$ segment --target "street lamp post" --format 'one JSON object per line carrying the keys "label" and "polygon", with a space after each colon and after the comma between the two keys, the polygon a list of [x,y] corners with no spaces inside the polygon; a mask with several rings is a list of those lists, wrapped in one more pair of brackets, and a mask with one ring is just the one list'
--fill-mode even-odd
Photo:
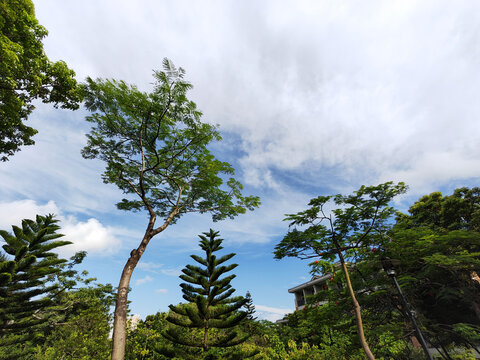
{"label": "street lamp post", "polygon": [[381,260],[383,268],[388,276],[392,279],[397,290],[402,303],[402,305],[414,328],[418,339],[425,353],[428,360],[434,360],[429,352],[424,338],[422,333],[417,324],[415,318],[408,305],[399,285],[396,278],[396,272],[394,268],[394,264],[393,264],[395,260],[389,258],[385,258]]}

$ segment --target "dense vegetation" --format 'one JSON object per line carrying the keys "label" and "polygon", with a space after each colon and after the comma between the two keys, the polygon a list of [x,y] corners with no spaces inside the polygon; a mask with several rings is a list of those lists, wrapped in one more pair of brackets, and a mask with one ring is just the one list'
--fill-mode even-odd
{"label": "dense vegetation", "polygon": [[[397,268],[399,282],[431,347],[437,349],[442,359],[472,359],[474,353],[479,354],[480,330],[480,233],[478,227],[480,208],[480,189],[460,188],[447,197],[438,192],[424,196],[411,206],[407,214],[396,213],[396,222],[390,224],[380,245],[368,246],[362,251],[352,252],[348,267],[352,285],[362,309],[364,333],[372,352],[377,359],[424,359],[423,354],[392,283],[382,269],[381,260],[386,257],[401,260]],[[307,308],[287,316],[284,323],[277,324],[255,319],[250,296],[229,298],[233,293],[230,283],[234,276],[220,276],[234,269],[235,264],[223,265],[233,254],[216,258],[213,253],[221,248],[217,232],[203,234],[201,244],[206,257],[192,256],[201,266],[187,265],[182,276],[186,303],[172,306],[170,312],[150,315],[127,333],[126,359],[200,359],[245,358],[250,354],[255,359],[364,359],[364,354],[357,333],[357,325],[343,271],[333,270],[323,289],[308,300]],[[0,294],[2,325],[0,336],[0,358],[47,359],[109,359],[111,352],[110,330],[115,292],[111,285],[101,285],[74,270],[75,265],[82,261],[86,254],[79,253],[68,261],[49,251],[69,243],[60,239],[59,229],[53,216],[38,217],[34,220],[24,220],[22,227],[0,233],[6,241],[0,262]],[[234,328],[234,352],[221,346],[205,346],[205,326],[209,311],[221,317],[210,320],[209,339],[229,345],[224,328]],[[318,274],[327,264],[315,259],[311,264],[313,274]],[[221,299],[208,311],[208,288],[212,299]],[[188,328],[179,333],[178,326]],[[200,351],[187,350],[193,346]]]}

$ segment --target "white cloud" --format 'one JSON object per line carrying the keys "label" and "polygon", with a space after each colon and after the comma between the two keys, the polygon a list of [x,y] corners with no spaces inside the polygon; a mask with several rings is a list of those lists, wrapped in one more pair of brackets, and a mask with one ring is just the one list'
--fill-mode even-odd
{"label": "white cloud", "polygon": [[[84,222],[77,221],[73,216],[68,216],[62,223],[62,231],[66,236],[64,238],[74,243],[73,244],[65,247],[66,252],[74,252],[84,250],[91,254],[97,254],[108,255],[114,253],[120,249],[120,240],[113,235],[114,231],[111,227],[102,225],[97,219],[91,218]],[[63,249],[60,249],[60,253],[63,253]]]}
{"label": "white cloud", "polygon": [[167,276],[177,277],[182,274],[181,269],[179,268],[163,268],[163,266],[165,265],[152,262],[148,262],[142,261],[138,263],[137,268],[138,268],[144,271],[156,274],[160,273]]}
{"label": "white cloud", "polygon": [[162,264],[151,262],[140,261],[137,265],[137,268],[141,269],[148,272],[154,273],[158,273],[157,269],[161,268],[164,265]]}
{"label": "white cloud", "polygon": [[[373,2],[368,6],[358,2],[336,7],[320,5],[308,15],[295,6],[292,16],[280,23],[272,13],[268,35],[275,29],[283,34],[290,29],[294,35],[306,31],[305,36],[297,36],[296,42],[272,42],[272,51],[246,65],[250,71],[259,74],[250,88],[250,96],[242,97],[243,107],[256,110],[249,113],[242,112],[241,130],[247,154],[241,162],[252,176],[246,178],[254,184],[271,182],[269,168],[295,171],[314,166],[319,173],[326,167],[334,167],[350,181],[366,178],[372,181],[397,169],[407,169],[428,181],[429,168],[415,167],[415,162],[426,152],[433,152],[441,182],[451,177],[480,176],[480,168],[462,164],[460,171],[452,174],[450,166],[441,162],[440,155],[446,150],[456,158],[478,157],[480,151],[475,140],[480,126],[477,120],[480,115],[480,106],[471,96],[480,90],[480,77],[476,71],[478,59],[466,53],[466,48],[477,47],[467,39],[480,36],[479,27],[473,26],[478,20],[478,4],[471,3],[453,4],[427,2],[385,3]],[[246,88],[245,74],[240,71],[232,83]],[[283,51],[289,54],[277,61],[273,54]],[[305,15],[303,25],[294,30],[301,15]],[[256,41],[261,44],[266,40],[260,36]],[[275,104],[275,109],[260,104]],[[303,49],[306,55],[298,59]]]}
{"label": "white cloud", "polygon": [[182,273],[180,269],[171,268],[169,269],[164,269],[160,270],[161,273],[168,276],[177,277],[181,275]]}
{"label": "white cloud", "polygon": [[[177,226],[164,240],[178,243],[186,251],[196,250],[199,230],[218,229],[227,241],[266,243],[284,233],[283,214],[304,209],[310,189],[345,186],[349,189],[388,180],[403,180],[411,185],[411,193],[421,194],[455,181],[480,177],[478,135],[480,128],[480,104],[475,97],[480,91],[480,75],[478,71],[480,28],[480,3],[393,1],[352,2],[333,5],[327,2],[299,1],[294,5],[280,1],[206,2],[192,4],[181,1],[172,3],[145,1],[138,7],[127,1],[77,2],[57,2],[45,0],[36,2],[37,17],[51,32],[44,43],[51,59],[63,59],[77,71],[79,79],[89,76],[114,77],[137,83],[141,89],[150,87],[152,69],[159,68],[163,57],[168,56],[187,71],[187,77],[195,86],[192,95],[204,112],[206,121],[220,123],[221,128],[239,137],[234,150],[242,149],[239,162],[244,171],[244,182],[271,191],[263,196],[262,208],[231,221],[215,224],[207,222],[208,215],[187,217],[196,226]],[[74,239],[96,252],[113,250],[118,231],[95,221],[95,212],[110,213],[121,196],[114,186],[101,183],[102,162],[81,159],[80,152],[89,126],[81,120],[86,112],[51,111],[50,105],[40,105],[29,120],[38,130],[37,145],[26,148],[1,167],[0,178],[2,198],[11,201],[24,198],[61,205],[63,212],[87,214],[91,219],[83,222],[64,218],[72,236],[82,231],[91,235]],[[292,178],[302,184],[292,191]],[[177,277],[180,272],[163,270]]]}
{"label": "white cloud", "polygon": [[268,320],[274,322],[277,320],[282,319],[286,314],[291,313],[294,311],[291,309],[279,308],[260,305],[255,304],[256,315],[259,319],[263,319]]}
{"label": "white cloud", "polygon": [[9,202],[0,202],[0,228],[9,231],[12,225],[20,226],[23,219],[35,219],[36,215],[58,214],[60,212],[55,202],[54,201],[50,201],[43,205],[39,205],[33,200],[29,199],[27,200],[20,200]]}
{"label": "white cloud", "polygon": [[86,122],[80,121],[87,113],[80,111],[74,112],[63,110],[53,110],[50,105],[42,104],[36,104],[37,108],[29,119],[29,126],[36,128],[39,132],[34,138],[36,145],[24,147],[7,162],[2,164],[2,169],[0,173],[1,193],[3,201],[11,201],[19,198],[46,201],[52,200],[60,205],[63,211],[72,212],[78,212],[92,215],[96,212],[115,212],[115,203],[121,199],[121,193],[112,185],[104,184],[100,178],[105,165],[100,161],[83,159],[80,152],[86,141],[85,134],[89,128]]}
{"label": "white cloud", "polygon": [[160,288],[161,289],[156,289],[155,292],[158,293],[164,294],[168,293],[168,289]]}
{"label": "white cloud", "polygon": [[[414,160],[409,168],[405,169],[393,170],[389,173],[383,175],[381,180],[385,181],[390,180],[403,181],[410,185],[418,195],[427,193],[431,190],[431,186],[440,186],[445,183],[459,179],[469,179],[479,177],[478,169],[480,169],[480,158],[472,155],[463,155],[452,152],[439,152],[435,153],[431,152],[426,152],[422,154]],[[449,169],[448,173],[444,169]]]}
{"label": "white cloud", "polygon": [[12,225],[21,226],[21,219],[35,219],[35,215],[46,215],[51,213],[56,215],[56,218],[60,220],[59,224],[61,228],[60,233],[64,234],[63,240],[71,241],[73,244],[58,248],[58,251],[61,256],[66,257],[73,255],[76,251],[86,251],[90,254],[108,255],[114,253],[119,249],[121,244],[119,239],[114,234],[120,230],[101,224],[96,218],[91,218],[86,221],[79,221],[73,216],[64,216],[61,210],[54,201],[50,201],[43,205],[39,204],[35,200],[28,199],[0,203],[0,228],[10,231]]}
{"label": "white cloud", "polygon": [[[146,88],[151,81],[151,69],[158,69],[165,55],[187,69],[187,77],[195,86],[193,94],[208,121],[220,123],[222,128],[240,135],[244,154],[241,161],[247,183],[276,188],[280,181],[271,170],[294,171],[301,175],[318,176],[330,168],[347,183],[373,183],[396,175],[428,182],[445,183],[451,178],[480,177],[480,169],[475,162],[460,160],[480,158],[476,135],[480,129],[480,103],[475,99],[480,90],[480,75],[478,71],[480,27],[480,3],[472,1],[378,1],[337,3],[313,1],[297,1],[294,6],[288,1],[192,2],[178,1],[172,3],[145,1],[134,6],[129,1],[104,1],[95,3],[42,1],[36,3],[38,19],[51,31],[45,43],[50,57],[65,59],[83,79],[86,75],[121,78]],[[445,152],[458,161],[454,171],[439,159]],[[437,163],[434,177],[430,168],[419,165],[432,159]]]}
{"label": "white cloud", "polygon": [[138,278],[135,282],[136,287],[137,286],[153,281],[153,278],[148,275],[143,278],[139,279]]}

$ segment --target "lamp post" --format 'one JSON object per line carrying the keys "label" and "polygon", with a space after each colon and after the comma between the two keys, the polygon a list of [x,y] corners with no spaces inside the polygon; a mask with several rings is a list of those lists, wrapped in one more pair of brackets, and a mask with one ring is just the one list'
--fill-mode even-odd
{"label": "lamp post", "polygon": [[403,294],[399,285],[396,278],[396,272],[394,267],[394,263],[398,263],[401,261],[388,258],[381,259],[381,263],[387,275],[392,279],[400,297],[402,305],[414,328],[418,339],[425,353],[428,360],[433,360],[433,359],[429,352],[424,338],[422,333],[417,324],[415,318],[410,309]]}

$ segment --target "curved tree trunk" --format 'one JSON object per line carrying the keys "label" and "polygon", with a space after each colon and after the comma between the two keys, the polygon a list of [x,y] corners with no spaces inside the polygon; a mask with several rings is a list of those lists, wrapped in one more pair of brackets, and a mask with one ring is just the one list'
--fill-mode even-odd
{"label": "curved tree trunk", "polygon": [[111,360],[124,360],[126,340],[127,311],[128,291],[131,277],[133,272],[151,239],[156,235],[165,230],[179,211],[178,202],[176,208],[170,214],[163,224],[159,227],[155,228],[156,215],[150,205],[145,201],[150,214],[149,222],[143,238],[138,248],[132,251],[124,267],[120,280],[117,293],[116,305],[114,314],[112,355]]}
{"label": "curved tree trunk", "polygon": [[348,289],[353,302],[355,315],[356,319],[358,336],[359,336],[362,347],[366,355],[369,360],[376,360],[368,345],[366,341],[363,329],[363,325],[361,313],[361,308],[357,300],[354,292],[352,287],[348,271],[341,251],[338,251],[339,258],[342,266],[343,272],[344,272]]}
{"label": "curved tree trunk", "polygon": [[113,332],[113,337],[112,360],[123,360],[125,355],[126,334],[127,322],[127,311],[128,291],[131,277],[135,268],[144,252],[149,242],[153,236],[149,230],[147,230],[139,247],[131,252],[130,256],[125,265],[121,276],[118,288],[114,317]]}

